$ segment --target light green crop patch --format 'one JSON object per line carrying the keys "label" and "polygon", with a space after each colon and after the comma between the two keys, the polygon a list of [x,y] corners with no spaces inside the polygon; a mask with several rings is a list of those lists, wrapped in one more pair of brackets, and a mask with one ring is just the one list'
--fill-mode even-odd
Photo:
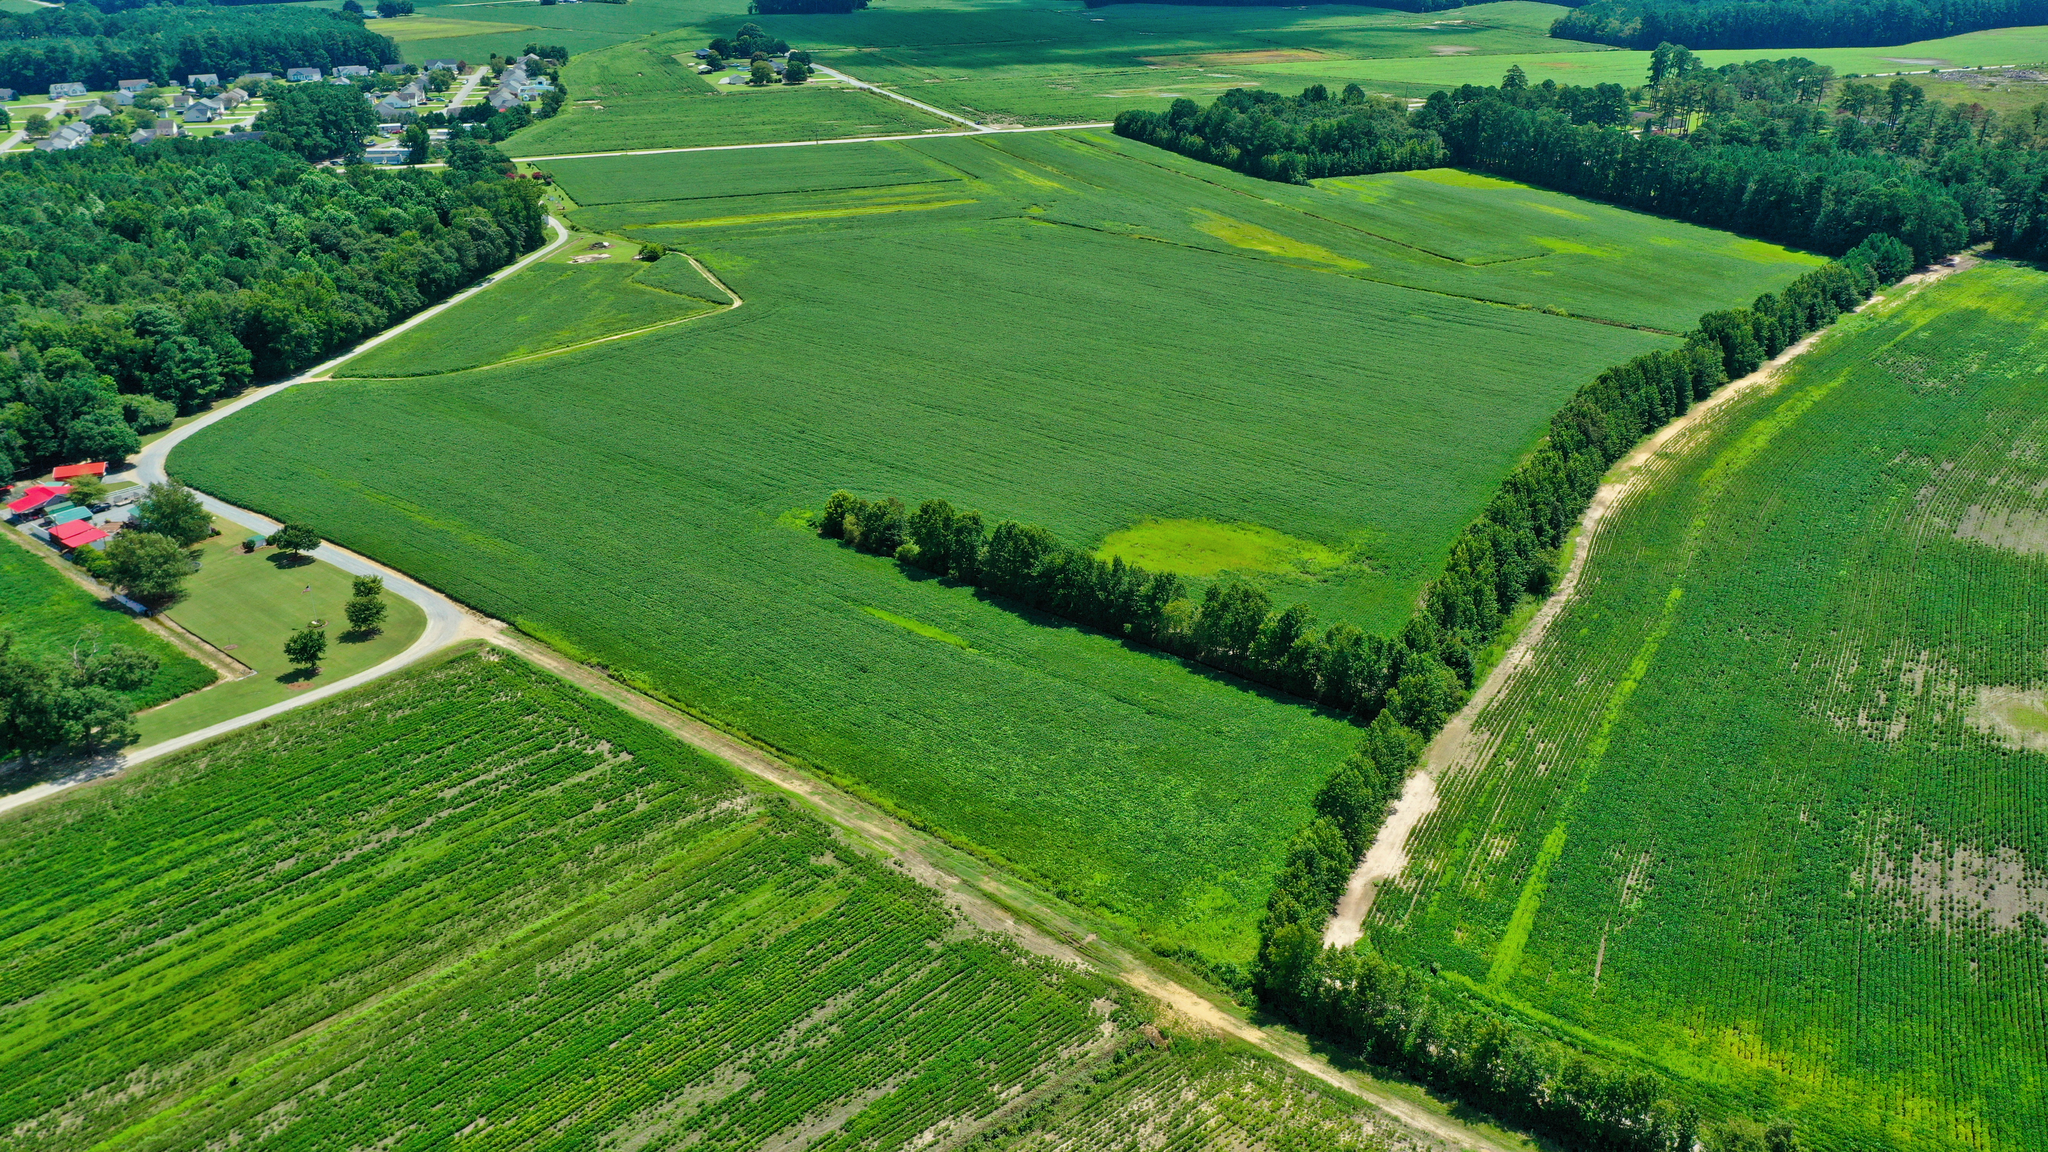
{"label": "light green crop patch", "polygon": [[1147,520],[1107,536],[1096,554],[1106,560],[1121,557],[1126,563],[1150,570],[1188,576],[1209,577],[1225,571],[1284,573],[1310,575],[1340,567],[1349,559],[1345,553],[1259,525],[1193,519]]}
{"label": "light green crop patch", "polygon": [[967,650],[973,650],[968,641],[959,636],[923,622],[863,604],[860,611],[919,635]]}

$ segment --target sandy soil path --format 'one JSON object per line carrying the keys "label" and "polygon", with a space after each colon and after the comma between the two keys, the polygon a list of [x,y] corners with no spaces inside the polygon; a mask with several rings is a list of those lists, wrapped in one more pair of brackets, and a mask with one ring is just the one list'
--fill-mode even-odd
{"label": "sandy soil path", "polygon": [[[1363,922],[1381,885],[1406,871],[1408,838],[1437,806],[1440,782],[1459,765],[1482,765],[1491,737],[1473,726],[1475,718],[1527,665],[1555,618],[1575,596],[1592,544],[1612,509],[1654,477],[1655,470],[1644,467],[1737,398],[1776,386],[1788,365],[1813,347],[1833,326],[1805,336],[1748,376],[1731,382],[1652,434],[1611,468],[1580,521],[1577,544],[1568,567],[1555,590],[1464,707],[1449,722],[1425,750],[1421,764],[1409,778],[1391,814],[1350,879],[1323,937],[1326,946],[1348,946],[1361,938]],[[1980,262],[1964,254],[1925,271],[1909,275],[1855,311],[1907,294]]]}

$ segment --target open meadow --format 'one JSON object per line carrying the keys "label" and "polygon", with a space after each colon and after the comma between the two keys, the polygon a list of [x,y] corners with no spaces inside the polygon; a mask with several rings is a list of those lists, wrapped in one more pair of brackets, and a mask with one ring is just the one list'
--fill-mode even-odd
{"label": "open meadow", "polygon": [[[664,242],[697,255],[747,303],[682,325],[525,364],[424,377],[306,383],[220,423],[174,453],[172,471],[226,500],[300,520],[626,679],[738,728],[1068,896],[1109,912],[1153,942],[1243,964],[1284,846],[1325,776],[1358,739],[1352,726],[1295,701],[1091,632],[1023,614],[819,539],[806,519],[833,489],[947,499],[1089,544],[1148,520],[1256,525],[1330,560],[1241,573],[1323,613],[1382,633],[1398,626],[1449,546],[1564,397],[1606,365],[1659,346],[1700,312],[1786,283],[1815,258],[1650,218],[1629,217],[1598,250],[1569,238],[1597,208],[1528,189],[1403,176],[1397,193],[1469,213],[1472,196],[1495,196],[1493,249],[1534,246],[1520,261],[1472,265],[1373,234],[1371,194],[1264,184],[1111,138],[1041,135],[550,163],[581,227]],[[262,464],[285,446],[302,465],[284,474]],[[605,503],[556,499],[567,488],[607,493]],[[665,187],[693,199],[642,200]]]}
{"label": "open meadow", "polygon": [[1476,718],[1473,738],[1440,786],[1441,804],[1410,841],[1407,873],[1377,898],[1367,932],[1385,953],[1447,974],[1524,1019],[1681,1079],[1718,1105],[1796,1117],[1803,1149],[2038,1149],[2048,1142],[2048,1020],[2043,943],[2048,924],[2048,716],[2042,668],[2048,568],[2048,378],[2048,273],[1997,263],[1962,273],[1846,321],[1770,390],[1750,394],[1650,460],[1640,484],[1591,542],[1584,580],[1522,670]]}

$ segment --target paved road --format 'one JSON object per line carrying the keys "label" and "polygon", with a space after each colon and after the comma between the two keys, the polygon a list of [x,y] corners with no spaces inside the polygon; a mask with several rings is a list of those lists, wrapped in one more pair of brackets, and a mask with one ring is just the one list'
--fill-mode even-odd
{"label": "paved road", "polygon": [[[124,763],[137,763],[201,742],[352,688],[411,664],[461,638],[479,633],[484,621],[455,602],[399,572],[327,542],[317,550],[318,558],[355,575],[383,576],[387,590],[418,604],[427,615],[427,627],[420,637],[403,652],[371,669],[285,701],[174,739],[126,753]],[[554,251],[569,239],[569,232],[550,216],[547,223],[556,236],[551,242],[496,274],[489,283],[474,286],[358,345],[346,353],[283,382],[255,390],[188,423],[144,448],[134,459],[133,479],[146,485],[166,479],[164,463],[169,453],[187,437],[246,407],[294,385],[329,375],[340,363],[427,320]],[[222,518],[266,535],[278,526],[271,519],[195,492],[209,511]],[[0,812],[11,806],[10,797],[0,800]]]}

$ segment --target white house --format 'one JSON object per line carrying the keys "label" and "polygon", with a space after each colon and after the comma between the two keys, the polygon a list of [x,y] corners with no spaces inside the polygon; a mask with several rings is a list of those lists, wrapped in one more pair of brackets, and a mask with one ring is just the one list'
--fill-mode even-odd
{"label": "white house", "polygon": [[349,65],[336,67],[333,71],[333,75],[341,77],[365,77],[370,75],[370,69],[366,66]]}
{"label": "white house", "polygon": [[294,83],[317,81],[321,79],[324,73],[318,68],[291,68],[287,70],[285,79],[289,82]]}
{"label": "white house", "polygon": [[208,73],[204,74],[189,74],[187,80],[187,87],[193,88],[220,87],[220,82],[217,74]]}
{"label": "white house", "polygon": [[199,101],[191,104],[183,110],[182,117],[185,123],[210,123],[219,118],[221,110],[219,106],[210,101]]}
{"label": "white house", "polygon": [[88,93],[84,83],[56,83],[49,87],[49,97],[55,99],[75,97],[83,97]]}

